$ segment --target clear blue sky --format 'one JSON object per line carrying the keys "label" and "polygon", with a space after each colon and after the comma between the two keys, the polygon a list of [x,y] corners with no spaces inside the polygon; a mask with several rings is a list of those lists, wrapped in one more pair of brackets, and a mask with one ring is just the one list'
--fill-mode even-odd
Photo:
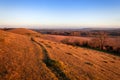
{"label": "clear blue sky", "polygon": [[120,29],[120,0],[0,0],[0,25],[7,25],[16,26],[28,27],[35,26],[39,26],[42,28],[72,28],[91,27],[119,27]]}

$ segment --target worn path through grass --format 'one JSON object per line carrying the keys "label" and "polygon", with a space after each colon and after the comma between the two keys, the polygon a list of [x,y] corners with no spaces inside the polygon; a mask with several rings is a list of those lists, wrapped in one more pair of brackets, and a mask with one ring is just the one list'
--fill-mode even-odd
{"label": "worn path through grass", "polygon": [[44,58],[43,56],[43,61],[46,65],[56,76],[59,80],[69,80],[71,79],[67,77],[67,76],[62,69],[62,66],[60,62],[52,59],[50,58],[48,52],[44,46],[39,42],[37,41],[33,38],[31,38],[32,41],[39,45],[42,49],[43,54]]}

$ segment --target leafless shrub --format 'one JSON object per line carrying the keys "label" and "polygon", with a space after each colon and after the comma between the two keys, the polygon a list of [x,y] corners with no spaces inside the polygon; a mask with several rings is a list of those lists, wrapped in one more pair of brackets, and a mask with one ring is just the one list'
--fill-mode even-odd
{"label": "leafless shrub", "polygon": [[106,43],[108,37],[107,33],[103,32],[98,32],[91,41],[90,45],[92,46],[90,47],[96,48],[100,48],[98,49],[103,50],[104,47]]}
{"label": "leafless shrub", "polygon": [[66,38],[62,40],[60,41],[65,44],[69,44],[69,38]]}

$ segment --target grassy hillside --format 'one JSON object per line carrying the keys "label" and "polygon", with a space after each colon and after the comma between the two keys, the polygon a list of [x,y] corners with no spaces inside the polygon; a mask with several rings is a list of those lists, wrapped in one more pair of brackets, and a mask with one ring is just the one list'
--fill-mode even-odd
{"label": "grassy hillside", "polygon": [[22,80],[26,79],[27,80],[46,80],[44,79],[51,80],[57,80],[57,79],[54,74],[50,71],[42,61],[40,58],[41,54],[42,54],[41,49],[42,48],[37,47],[28,37],[21,35],[11,33],[2,31],[0,31],[0,80]]}
{"label": "grassy hillside", "polygon": [[30,36],[40,37],[43,36],[39,33],[38,32],[27,29],[23,28],[17,28],[9,30],[6,31],[18,34]]}
{"label": "grassy hillside", "polygon": [[110,79],[115,80],[119,80],[120,76],[119,71],[120,73],[120,67],[119,69],[120,65],[119,66],[120,62],[120,57],[111,55],[109,54],[105,54],[107,53],[97,51],[84,48],[69,46],[64,44],[48,41],[50,40],[44,40],[37,38],[37,41],[42,44],[47,51],[48,55],[53,59],[57,61],[60,61],[64,66],[65,67],[64,70],[68,77],[72,80],[108,80]]}
{"label": "grassy hillside", "polygon": [[[61,44],[63,43],[53,42],[48,40],[42,39],[42,37],[35,36],[38,35],[43,36],[43,35],[30,30],[24,29],[13,29],[15,30],[2,31],[1,29],[0,34],[0,80],[119,80],[120,78],[120,57],[93,50],[87,49],[86,48],[74,47],[69,45]],[[29,32],[29,37],[28,35]],[[26,34],[27,32],[27,36]]]}

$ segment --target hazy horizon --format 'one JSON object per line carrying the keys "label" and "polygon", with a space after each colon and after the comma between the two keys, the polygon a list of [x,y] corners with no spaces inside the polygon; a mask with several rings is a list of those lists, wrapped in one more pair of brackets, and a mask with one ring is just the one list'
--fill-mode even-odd
{"label": "hazy horizon", "polygon": [[11,26],[14,28],[22,27],[29,28],[64,28],[70,28],[70,29],[74,28],[78,29],[76,28],[120,28],[120,1],[118,0],[1,0],[0,5],[0,12],[1,10],[0,17],[0,27],[5,26],[9,27]]}

